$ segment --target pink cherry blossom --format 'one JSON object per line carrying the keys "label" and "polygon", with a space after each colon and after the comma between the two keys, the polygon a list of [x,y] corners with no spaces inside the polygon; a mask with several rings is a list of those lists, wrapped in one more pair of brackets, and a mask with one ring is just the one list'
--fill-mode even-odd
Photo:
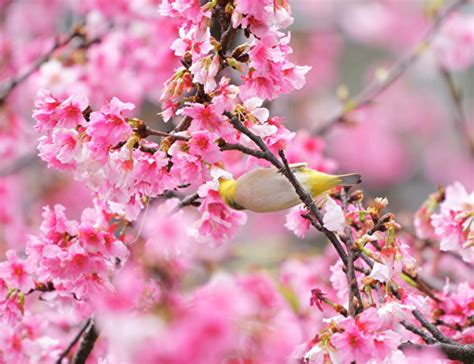
{"label": "pink cherry blossom", "polygon": [[470,262],[474,261],[474,225],[473,221],[474,205],[474,193],[468,193],[461,184],[458,182],[446,188],[446,195],[445,199],[440,206],[440,214],[432,214],[432,224],[435,230],[436,235],[440,236],[440,249],[446,251],[455,250],[459,250],[465,261]]}
{"label": "pink cherry blossom", "polygon": [[192,132],[190,142],[188,143],[189,149],[189,153],[196,156],[200,157],[207,162],[213,164],[221,159],[221,152],[219,148],[216,143],[217,137],[215,134],[210,133],[203,131]]}
{"label": "pink cherry blossom", "polygon": [[246,215],[244,213],[232,210],[223,203],[219,193],[213,182],[208,182],[208,183],[199,188],[198,194],[204,199],[199,209],[202,215],[199,220],[195,222],[194,227],[193,235],[200,240],[207,240],[211,239],[217,243],[230,239],[235,233],[237,227],[245,223],[246,219]]}
{"label": "pink cherry blossom", "polygon": [[87,134],[91,136],[91,143],[107,146],[114,146],[120,142],[125,140],[130,136],[132,129],[130,125],[125,121],[123,113],[126,111],[133,110],[134,105],[130,103],[124,103],[117,98],[113,98],[110,103],[103,107],[100,112],[93,112],[90,116],[90,123],[87,129]]}
{"label": "pink cherry blossom", "polygon": [[190,103],[180,111],[183,115],[191,117],[193,120],[190,130],[192,131],[207,130],[216,132],[221,136],[227,135],[232,130],[225,117],[221,115],[222,111],[221,105],[211,104],[204,105],[196,103]]}
{"label": "pink cherry blossom", "polygon": [[193,75],[193,82],[202,84],[204,86],[204,90],[207,94],[212,91],[216,88],[217,84],[215,78],[220,68],[220,62],[218,56],[210,57],[212,56],[203,58],[199,61],[195,62],[189,69]]}
{"label": "pink cherry blossom", "polygon": [[291,231],[295,233],[296,236],[300,238],[304,238],[310,228],[310,220],[302,216],[308,212],[300,207],[296,207],[289,212],[286,217],[286,222],[285,227]]}
{"label": "pink cherry blossom", "polygon": [[474,63],[474,53],[473,49],[474,41],[474,28],[472,25],[474,18],[472,15],[466,15],[454,14],[444,25],[439,36],[435,41],[433,46],[435,54],[439,59],[443,66],[451,70],[461,70],[466,69]]}
{"label": "pink cherry blossom", "polygon": [[[30,3],[3,0],[0,75],[0,251],[6,254],[0,265],[0,363],[33,363],[72,362],[94,326],[99,335],[85,361],[93,363],[312,363],[415,363],[425,360],[449,362],[406,323],[422,329],[416,310],[462,351],[465,345],[474,343],[472,266],[474,233],[473,196],[469,189],[470,98],[462,81],[473,60],[471,16],[463,1],[425,6],[419,2],[384,1],[380,3],[299,0],[293,13],[288,0],[118,0],[40,0]],[[251,169],[276,166],[282,150],[290,163],[307,163],[308,168],[328,173],[363,173],[365,183],[346,189],[336,188],[315,200],[317,228],[311,226],[304,203],[286,213],[248,214],[229,207],[220,196],[218,179],[236,178]],[[430,183],[445,183],[412,215]],[[406,349],[408,341],[423,348],[417,354]],[[285,233],[284,226],[301,238],[312,237],[299,242]],[[285,30],[294,20],[293,35]],[[28,117],[33,109],[34,127]],[[87,322],[88,330],[77,336]]]}
{"label": "pink cherry blossom", "polygon": [[28,267],[28,262],[19,259],[17,255],[16,251],[9,250],[6,255],[8,261],[0,263],[0,275],[4,281],[5,281],[9,288],[17,288],[27,294],[34,286],[34,282]]}
{"label": "pink cherry blossom", "polygon": [[350,321],[347,325],[344,326],[344,332],[334,334],[331,340],[331,342],[338,351],[338,356],[342,364],[349,364],[353,361],[362,362],[368,362],[371,357],[375,349],[374,344],[366,334],[362,332],[355,322]]}

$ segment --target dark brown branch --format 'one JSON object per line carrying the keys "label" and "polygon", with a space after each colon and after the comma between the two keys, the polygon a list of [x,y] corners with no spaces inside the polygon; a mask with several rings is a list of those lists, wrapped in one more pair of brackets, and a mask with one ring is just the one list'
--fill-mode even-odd
{"label": "dark brown branch", "polygon": [[32,64],[29,69],[22,74],[17,76],[10,80],[7,84],[3,86],[0,95],[0,106],[5,102],[7,98],[15,88],[30,77],[34,73],[45,63],[50,60],[50,59],[57,50],[69,44],[74,38],[79,37],[84,38],[85,35],[82,26],[75,26],[71,32],[66,37],[62,39],[59,37],[56,39],[50,50],[45,53]]}
{"label": "dark brown branch", "polygon": [[230,21],[227,28],[221,38],[221,48],[220,52],[222,57],[225,57],[227,51],[231,44],[233,39],[234,39],[237,29],[233,28],[232,24]]}
{"label": "dark brown branch", "polygon": [[177,207],[180,208],[191,205],[195,206],[199,206],[199,203],[196,201],[198,200],[200,196],[199,197],[198,193],[193,193],[195,194],[192,194],[183,198],[179,203]]}
{"label": "dark brown branch", "polygon": [[435,339],[442,343],[444,343],[454,345],[459,345],[454,341],[444,335],[435,325],[430,323],[423,315],[420,311],[416,310],[415,309],[412,313],[415,318],[419,321],[421,325],[431,333]]}
{"label": "dark brown branch", "polygon": [[442,352],[446,355],[448,359],[461,361],[463,363],[468,364],[472,364],[474,361],[474,345],[463,345],[463,346],[440,343],[428,345],[415,344],[411,342],[407,342],[400,345],[399,349],[404,351],[411,350],[420,350],[433,349],[438,350]]}
{"label": "dark brown branch", "polygon": [[327,121],[320,127],[313,130],[313,134],[322,135],[326,133],[335,125],[346,121],[346,117],[349,113],[362,107],[370,104],[381,94],[401,77],[409,67],[415,63],[432,42],[447,17],[460,7],[468,2],[468,0],[455,0],[439,12],[435,18],[430,28],[419,44],[412,50],[412,52],[397,62],[391,67],[383,81],[375,80],[371,83],[357,95],[346,102],[341,111],[335,116]]}
{"label": "dark brown branch", "polygon": [[234,143],[228,143],[221,139],[219,142],[219,146],[222,151],[228,151],[233,150],[240,151],[245,154],[261,159],[265,159],[266,155],[262,152],[261,151],[246,147],[240,144]]}
{"label": "dark brown branch", "polygon": [[[357,298],[358,303],[361,310],[363,309],[363,303],[356,277],[354,267],[354,255],[352,251],[352,242],[351,244],[352,236],[351,239],[347,239],[346,243],[347,253],[347,279],[349,291],[349,302],[348,300],[349,315],[354,316],[356,315],[357,311],[356,307],[354,303],[354,299]],[[349,233],[350,235],[350,227],[346,229],[346,234]]]}
{"label": "dark brown branch", "polygon": [[403,326],[408,330],[414,333],[419,336],[428,344],[433,344],[438,343],[438,341],[432,337],[430,335],[420,328],[416,326],[405,320],[403,320],[399,323]]}
{"label": "dark brown branch", "polygon": [[279,151],[281,161],[271,152],[263,140],[244,126],[237,116],[234,116],[229,113],[224,114],[229,117],[231,123],[235,129],[239,131],[253,141],[258,146],[262,153],[253,153],[252,155],[268,161],[282,173],[287,178],[294,188],[296,192],[310,213],[308,216],[312,225],[317,229],[324,233],[336,250],[345,265],[347,266],[347,255],[337,235],[333,232],[324,227],[322,215],[315,205],[313,200],[309,193],[305,191],[290,169],[288,162],[282,150]]}
{"label": "dark brown branch", "polygon": [[64,358],[66,358],[72,349],[76,344],[79,340],[83,334],[90,325],[92,321],[92,320],[90,317],[75,336],[68,346],[62,353],[59,357],[56,362],[56,364],[61,364]]}
{"label": "dark brown branch", "polygon": [[[354,301],[355,297],[357,299],[360,311],[361,309],[362,311],[364,307],[357,280],[355,273],[354,260],[355,262],[355,252],[353,249],[354,243],[352,234],[352,230],[350,226],[346,226],[345,231],[346,239],[342,241],[344,241],[346,245],[347,254],[348,258],[347,271],[347,277],[349,292],[349,300],[348,305],[349,309],[349,313],[351,316],[355,316],[358,310],[355,306]],[[349,189],[345,189],[342,193],[342,199],[344,212],[347,212],[348,202],[349,204],[349,198],[348,193]]]}
{"label": "dark brown branch", "polygon": [[132,130],[142,138],[145,138],[152,135],[155,136],[166,137],[175,140],[189,141],[190,137],[182,135],[178,135],[174,133],[169,133],[162,131],[153,129],[148,127],[143,123],[139,127]]}
{"label": "dark brown branch", "polygon": [[92,319],[89,324],[81,339],[79,343],[79,347],[74,356],[71,362],[73,364],[84,364],[92,351],[99,334]]}

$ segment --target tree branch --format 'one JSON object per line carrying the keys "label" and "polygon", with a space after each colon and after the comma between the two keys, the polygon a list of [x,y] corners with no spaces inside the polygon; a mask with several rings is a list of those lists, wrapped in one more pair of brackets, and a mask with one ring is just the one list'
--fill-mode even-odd
{"label": "tree branch", "polygon": [[84,364],[92,351],[99,334],[92,319],[91,318],[86,330],[79,343],[79,347],[74,356],[71,362],[73,364]]}
{"label": "tree branch", "polygon": [[30,152],[20,157],[2,169],[0,169],[0,177],[5,177],[14,174],[31,165],[36,161],[37,157],[37,152],[36,150],[32,152]]}
{"label": "tree branch", "polygon": [[442,352],[446,355],[448,359],[461,361],[463,363],[468,364],[472,364],[474,361],[474,345],[463,345],[463,346],[440,343],[429,345],[415,344],[411,342],[407,342],[400,345],[399,349],[404,351],[411,350],[420,350],[433,349],[438,350]]}
{"label": "tree branch", "polygon": [[455,109],[454,124],[456,130],[459,135],[460,139],[464,141],[469,152],[474,156],[474,140],[471,136],[463,106],[462,96],[462,92],[458,86],[456,85],[451,73],[444,67],[440,66],[440,72],[444,81],[446,84],[453,104]]}
{"label": "tree branch", "polygon": [[415,317],[420,324],[432,334],[435,339],[442,343],[444,343],[454,345],[459,345],[459,344],[445,336],[437,327],[429,322],[423,315],[420,311],[416,309],[416,310],[412,311],[413,316]]}
{"label": "tree branch", "polygon": [[408,330],[414,333],[419,336],[428,344],[434,344],[439,342],[427,333],[423,330],[405,320],[403,320],[399,323],[403,326]]}
{"label": "tree branch", "polygon": [[335,124],[346,122],[346,117],[349,113],[362,107],[372,103],[375,99],[393,84],[406,72],[408,68],[416,62],[432,42],[445,20],[456,10],[468,2],[468,0],[456,0],[449,4],[437,14],[430,28],[419,44],[413,49],[411,53],[398,61],[391,67],[386,76],[382,81],[376,79],[371,83],[357,95],[347,101],[338,114],[322,124],[319,128],[315,128],[311,133],[317,135],[325,135]]}
{"label": "tree branch", "polygon": [[[349,300],[348,305],[349,309],[349,313],[351,316],[355,316],[358,310],[354,303],[354,299],[356,298],[358,302],[359,308],[362,311],[364,307],[363,302],[360,292],[355,271],[354,263],[356,259],[355,252],[352,248],[353,248],[354,244],[352,233],[352,228],[346,225],[345,230],[346,239],[344,240],[346,247],[348,257],[347,272],[347,278],[349,290]],[[347,209],[349,201],[348,190],[349,192],[350,187],[343,190],[341,196],[344,212],[347,212]]]}
{"label": "tree branch", "polygon": [[66,358],[69,353],[79,340],[83,334],[90,325],[93,319],[89,318],[67,347],[62,353],[59,357],[56,362],[56,364],[62,364],[63,359]]}
{"label": "tree branch", "polygon": [[199,206],[199,202],[195,201],[200,198],[199,194],[198,193],[194,193],[185,197],[180,201],[176,207],[178,209],[180,209],[186,206],[192,205],[195,206]]}
{"label": "tree branch", "polygon": [[45,63],[50,60],[53,54],[59,49],[65,46],[71,42],[74,38],[78,37],[85,38],[85,33],[83,27],[79,25],[73,28],[72,30],[65,38],[57,37],[55,41],[50,50],[37,59],[29,68],[29,69],[22,74],[15,77],[8,82],[2,88],[0,95],[0,106],[5,102],[7,98],[16,87],[26,80],[35,72]]}

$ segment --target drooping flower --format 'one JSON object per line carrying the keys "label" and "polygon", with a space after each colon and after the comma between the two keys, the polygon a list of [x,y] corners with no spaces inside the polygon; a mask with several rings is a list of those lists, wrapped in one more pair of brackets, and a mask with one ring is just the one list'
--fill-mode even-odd
{"label": "drooping flower", "polygon": [[296,236],[303,239],[306,235],[310,227],[310,220],[302,216],[308,212],[300,206],[298,206],[291,210],[286,216],[286,220],[285,227],[289,230],[295,233]]}
{"label": "drooping flower", "polygon": [[223,203],[217,188],[213,182],[209,182],[199,188],[198,193],[203,199],[199,209],[202,214],[201,218],[194,224],[193,231],[193,235],[200,240],[210,240],[218,243],[232,238],[238,226],[244,224],[246,220],[246,214],[238,211],[232,210]]}
{"label": "drooping flower", "polygon": [[325,213],[323,217],[323,222],[325,227],[330,230],[336,232],[340,231],[343,229],[345,221],[345,217],[344,213],[339,205],[332,198],[328,197],[326,203],[324,207]]}

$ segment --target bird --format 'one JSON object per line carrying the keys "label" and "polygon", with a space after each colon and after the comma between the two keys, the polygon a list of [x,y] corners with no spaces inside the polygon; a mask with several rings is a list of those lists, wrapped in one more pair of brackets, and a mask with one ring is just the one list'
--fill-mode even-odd
{"label": "bird", "polygon": [[[259,213],[274,212],[284,210],[295,206],[302,203],[293,186],[283,174],[277,168],[271,167],[269,168],[257,168],[247,172],[236,179],[221,177],[219,179],[219,193],[224,203],[233,209],[238,210],[248,210]],[[357,184],[361,182],[361,175],[356,173],[340,175],[331,175],[317,171],[308,167],[306,163],[297,163],[288,165],[296,178],[306,191],[314,198],[337,186],[344,186]]]}

